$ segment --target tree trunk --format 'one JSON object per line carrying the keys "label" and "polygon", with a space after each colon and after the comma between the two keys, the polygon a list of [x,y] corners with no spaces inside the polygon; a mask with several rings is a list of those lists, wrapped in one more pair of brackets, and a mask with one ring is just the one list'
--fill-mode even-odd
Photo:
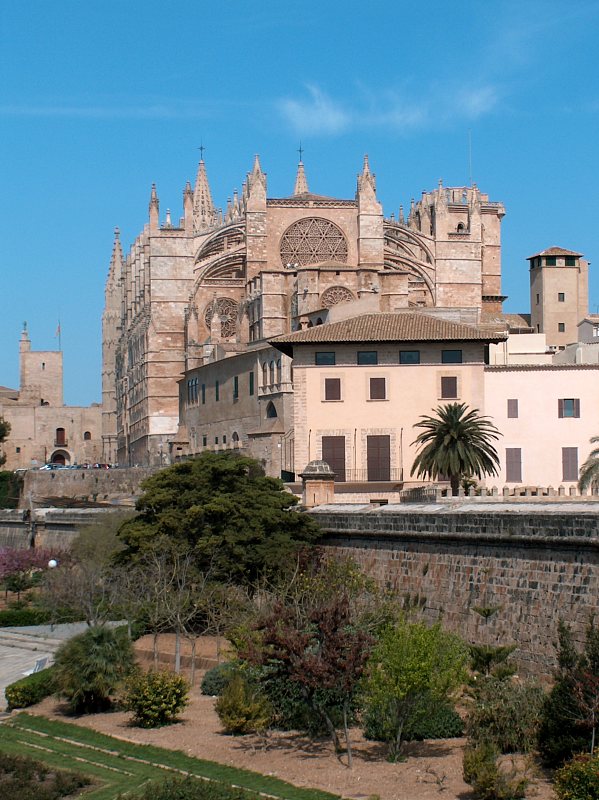
{"label": "tree trunk", "polygon": [[190,680],[190,684],[192,688],[194,686],[195,678],[195,659],[197,640],[196,638],[193,638],[191,644],[191,659]]}
{"label": "tree trunk", "polygon": [[157,670],[158,668],[158,632],[154,630],[153,637],[153,659],[154,669]]}
{"label": "tree trunk", "polygon": [[344,732],[346,744],[346,749],[348,761],[347,766],[351,769],[353,765],[353,758],[350,738],[348,724],[348,705],[347,701],[344,701],[343,708],[343,718]]}
{"label": "tree trunk", "polygon": [[460,483],[460,475],[450,475],[450,481],[452,496],[458,496]]}
{"label": "tree trunk", "polygon": [[176,631],[175,650],[175,673],[178,674],[180,673],[181,663],[181,636],[180,631],[177,627]]}

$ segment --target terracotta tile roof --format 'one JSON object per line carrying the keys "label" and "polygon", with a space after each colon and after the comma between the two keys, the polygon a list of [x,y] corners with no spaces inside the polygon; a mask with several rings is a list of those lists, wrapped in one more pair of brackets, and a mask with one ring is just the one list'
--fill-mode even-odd
{"label": "terracotta tile roof", "polygon": [[382,342],[467,341],[471,340],[490,341],[500,341],[506,338],[506,333],[486,330],[476,326],[453,322],[421,312],[396,312],[367,314],[333,323],[317,326],[269,340],[273,346],[288,354],[295,344],[355,343]]}
{"label": "terracotta tile roof", "polygon": [[545,250],[537,253],[527,258],[527,260],[541,256],[569,256],[580,257],[584,254],[555,246],[553,246]]}

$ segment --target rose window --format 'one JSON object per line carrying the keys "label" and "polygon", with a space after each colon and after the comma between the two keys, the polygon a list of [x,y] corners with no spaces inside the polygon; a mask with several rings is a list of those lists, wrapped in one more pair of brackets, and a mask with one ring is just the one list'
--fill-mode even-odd
{"label": "rose window", "polygon": [[347,240],[340,229],[330,221],[319,218],[306,218],[295,223],[286,230],[281,240],[280,255],[283,264],[304,265],[321,263],[327,261],[347,262],[348,254]]}
{"label": "rose window", "polygon": [[321,308],[329,308],[337,304],[354,300],[354,297],[350,290],[341,286],[335,286],[329,288],[323,292],[321,299]]}
{"label": "rose window", "polygon": [[205,311],[204,316],[205,324],[208,329],[215,329],[216,319],[220,320],[220,336],[223,340],[235,336],[237,328],[238,304],[230,298],[216,298],[213,302],[208,305]]}

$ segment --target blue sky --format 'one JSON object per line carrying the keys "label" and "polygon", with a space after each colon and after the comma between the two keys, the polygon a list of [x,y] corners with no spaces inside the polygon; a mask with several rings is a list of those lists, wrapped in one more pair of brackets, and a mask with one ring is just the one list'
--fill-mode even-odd
{"label": "blue sky", "polygon": [[[368,152],[386,215],[438,184],[461,185],[469,181],[468,136],[471,131],[473,179],[492,199],[504,201],[507,213],[503,225],[503,287],[508,312],[529,310],[527,256],[554,244],[581,251],[592,261],[599,258],[599,80],[599,2],[431,0],[427,3],[342,0],[274,0],[216,2],[151,0],[0,0],[0,211],[2,290],[0,385],[18,386],[17,343],[23,320],[27,320],[35,349],[55,349],[57,319],[61,319],[66,402],[78,405],[100,400],[100,326],[104,284],[116,225],[127,249],[146,220],[151,182],[157,182],[162,214],[168,206],[177,220],[186,179],[194,180],[201,141],[215,201],[222,206],[250,169],[254,153],[260,153],[272,196],[291,194],[301,138],[311,191],[351,198],[364,152]],[[591,266],[590,310],[599,308],[599,280]]]}

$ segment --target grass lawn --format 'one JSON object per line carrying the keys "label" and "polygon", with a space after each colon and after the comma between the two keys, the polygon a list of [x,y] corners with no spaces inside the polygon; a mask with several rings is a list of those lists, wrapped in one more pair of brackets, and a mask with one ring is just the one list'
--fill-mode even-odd
{"label": "grass lawn", "polygon": [[234,786],[281,800],[338,800],[337,796],[320,791],[296,787],[276,778],[191,757],[181,752],[127,742],[69,723],[49,720],[43,717],[20,713],[0,724],[0,749],[8,753],[29,756],[56,768],[69,769],[85,774],[98,783],[96,787],[83,795],[91,800],[115,800],[120,793],[133,792],[150,780],[159,780],[174,774],[191,775],[230,786]]}

